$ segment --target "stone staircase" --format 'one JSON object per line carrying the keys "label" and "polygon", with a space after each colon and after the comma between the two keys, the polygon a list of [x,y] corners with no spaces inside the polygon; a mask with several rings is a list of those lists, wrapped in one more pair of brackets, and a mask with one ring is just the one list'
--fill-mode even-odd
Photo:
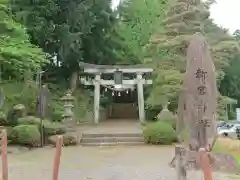
{"label": "stone staircase", "polygon": [[141,133],[111,133],[107,134],[103,133],[83,133],[81,138],[80,145],[85,146],[117,146],[115,145],[130,146],[140,145],[144,144],[144,140]]}
{"label": "stone staircase", "polygon": [[132,105],[134,104],[128,103],[114,103],[112,106],[112,112],[110,118],[115,119],[137,119],[138,117],[138,112],[136,106]]}

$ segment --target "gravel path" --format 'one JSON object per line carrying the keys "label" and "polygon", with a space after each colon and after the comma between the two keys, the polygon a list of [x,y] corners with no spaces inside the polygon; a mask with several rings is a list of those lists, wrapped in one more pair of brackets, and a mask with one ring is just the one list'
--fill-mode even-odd
{"label": "gravel path", "polygon": [[[59,180],[176,180],[174,169],[169,168],[168,164],[171,160],[173,156],[173,148],[169,147],[143,146],[127,147],[71,147],[63,149],[63,154],[61,158],[61,166]],[[51,180],[52,167],[54,155],[54,149],[40,149],[33,151],[20,154],[15,154],[9,155],[9,180]],[[240,178],[240,176],[229,176],[217,173],[219,174],[214,174],[214,180],[235,180]],[[199,172],[188,172],[188,180],[203,180],[202,174]]]}

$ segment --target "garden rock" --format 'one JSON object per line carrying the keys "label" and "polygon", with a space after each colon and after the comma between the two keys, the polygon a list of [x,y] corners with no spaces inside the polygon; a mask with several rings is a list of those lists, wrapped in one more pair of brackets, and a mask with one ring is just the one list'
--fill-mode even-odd
{"label": "garden rock", "polygon": [[[70,133],[66,133],[61,135],[63,138],[63,145],[66,146],[70,146],[77,145],[77,137]],[[49,143],[53,145],[55,145],[57,140],[58,135],[52,135],[54,136],[50,136],[48,139]]]}
{"label": "garden rock", "polygon": [[18,119],[18,124],[23,125],[40,125],[41,123],[41,119],[33,116],[26,116],[28,117],[23,117]]}

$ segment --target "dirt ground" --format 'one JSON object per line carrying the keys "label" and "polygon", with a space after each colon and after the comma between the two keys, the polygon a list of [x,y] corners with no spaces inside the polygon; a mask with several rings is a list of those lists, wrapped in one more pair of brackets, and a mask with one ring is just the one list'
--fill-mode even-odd
{"label": "dirt ground", "polygon": [[[80,147],[72,147],[64,148],[61,161],[59,180],[176,180],[174,169],[171,169],[168,165],[173,156],[173,147],[146,146],[124,147]],[[46,148],[23,153],[9,155],[9,180],[50,180],[52,175],[52,167],[54,156],[54,149]],[[214,180],[232,180],[239,179],[240,176],[232,176],[216,173],[214,176]],[[203,180],[201,172],[188,172],[188,180]]]}

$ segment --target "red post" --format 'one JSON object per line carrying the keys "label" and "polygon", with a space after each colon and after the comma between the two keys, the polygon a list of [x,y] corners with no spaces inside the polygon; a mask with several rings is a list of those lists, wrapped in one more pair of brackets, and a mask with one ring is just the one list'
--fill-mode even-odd
{"label": "red post", "polygon": [[1,156],[2,160],[2,180],[8,180],[8,167],[7,152],[7,132],[8,131],[4,130],[2,132],[2,139],[1,141],[2,145],[1,143],[2,152]]}
{"label": "red post", "polygon": [[58,180],[59,169],[60,163],[61,152],[62,150],[63,138],[62,136],[58,136],[57,138],[56,145],[55,157],[54,161],[53,170],[52,180]]}
{"label": "red post", "polygon": [[210,160],[208,154],[204,148],[200,148],[199,152],[200,154],[200,159],[201,167],[203,171],[204,175],[204,180],[213,180],[212,175],[212,170]]}

